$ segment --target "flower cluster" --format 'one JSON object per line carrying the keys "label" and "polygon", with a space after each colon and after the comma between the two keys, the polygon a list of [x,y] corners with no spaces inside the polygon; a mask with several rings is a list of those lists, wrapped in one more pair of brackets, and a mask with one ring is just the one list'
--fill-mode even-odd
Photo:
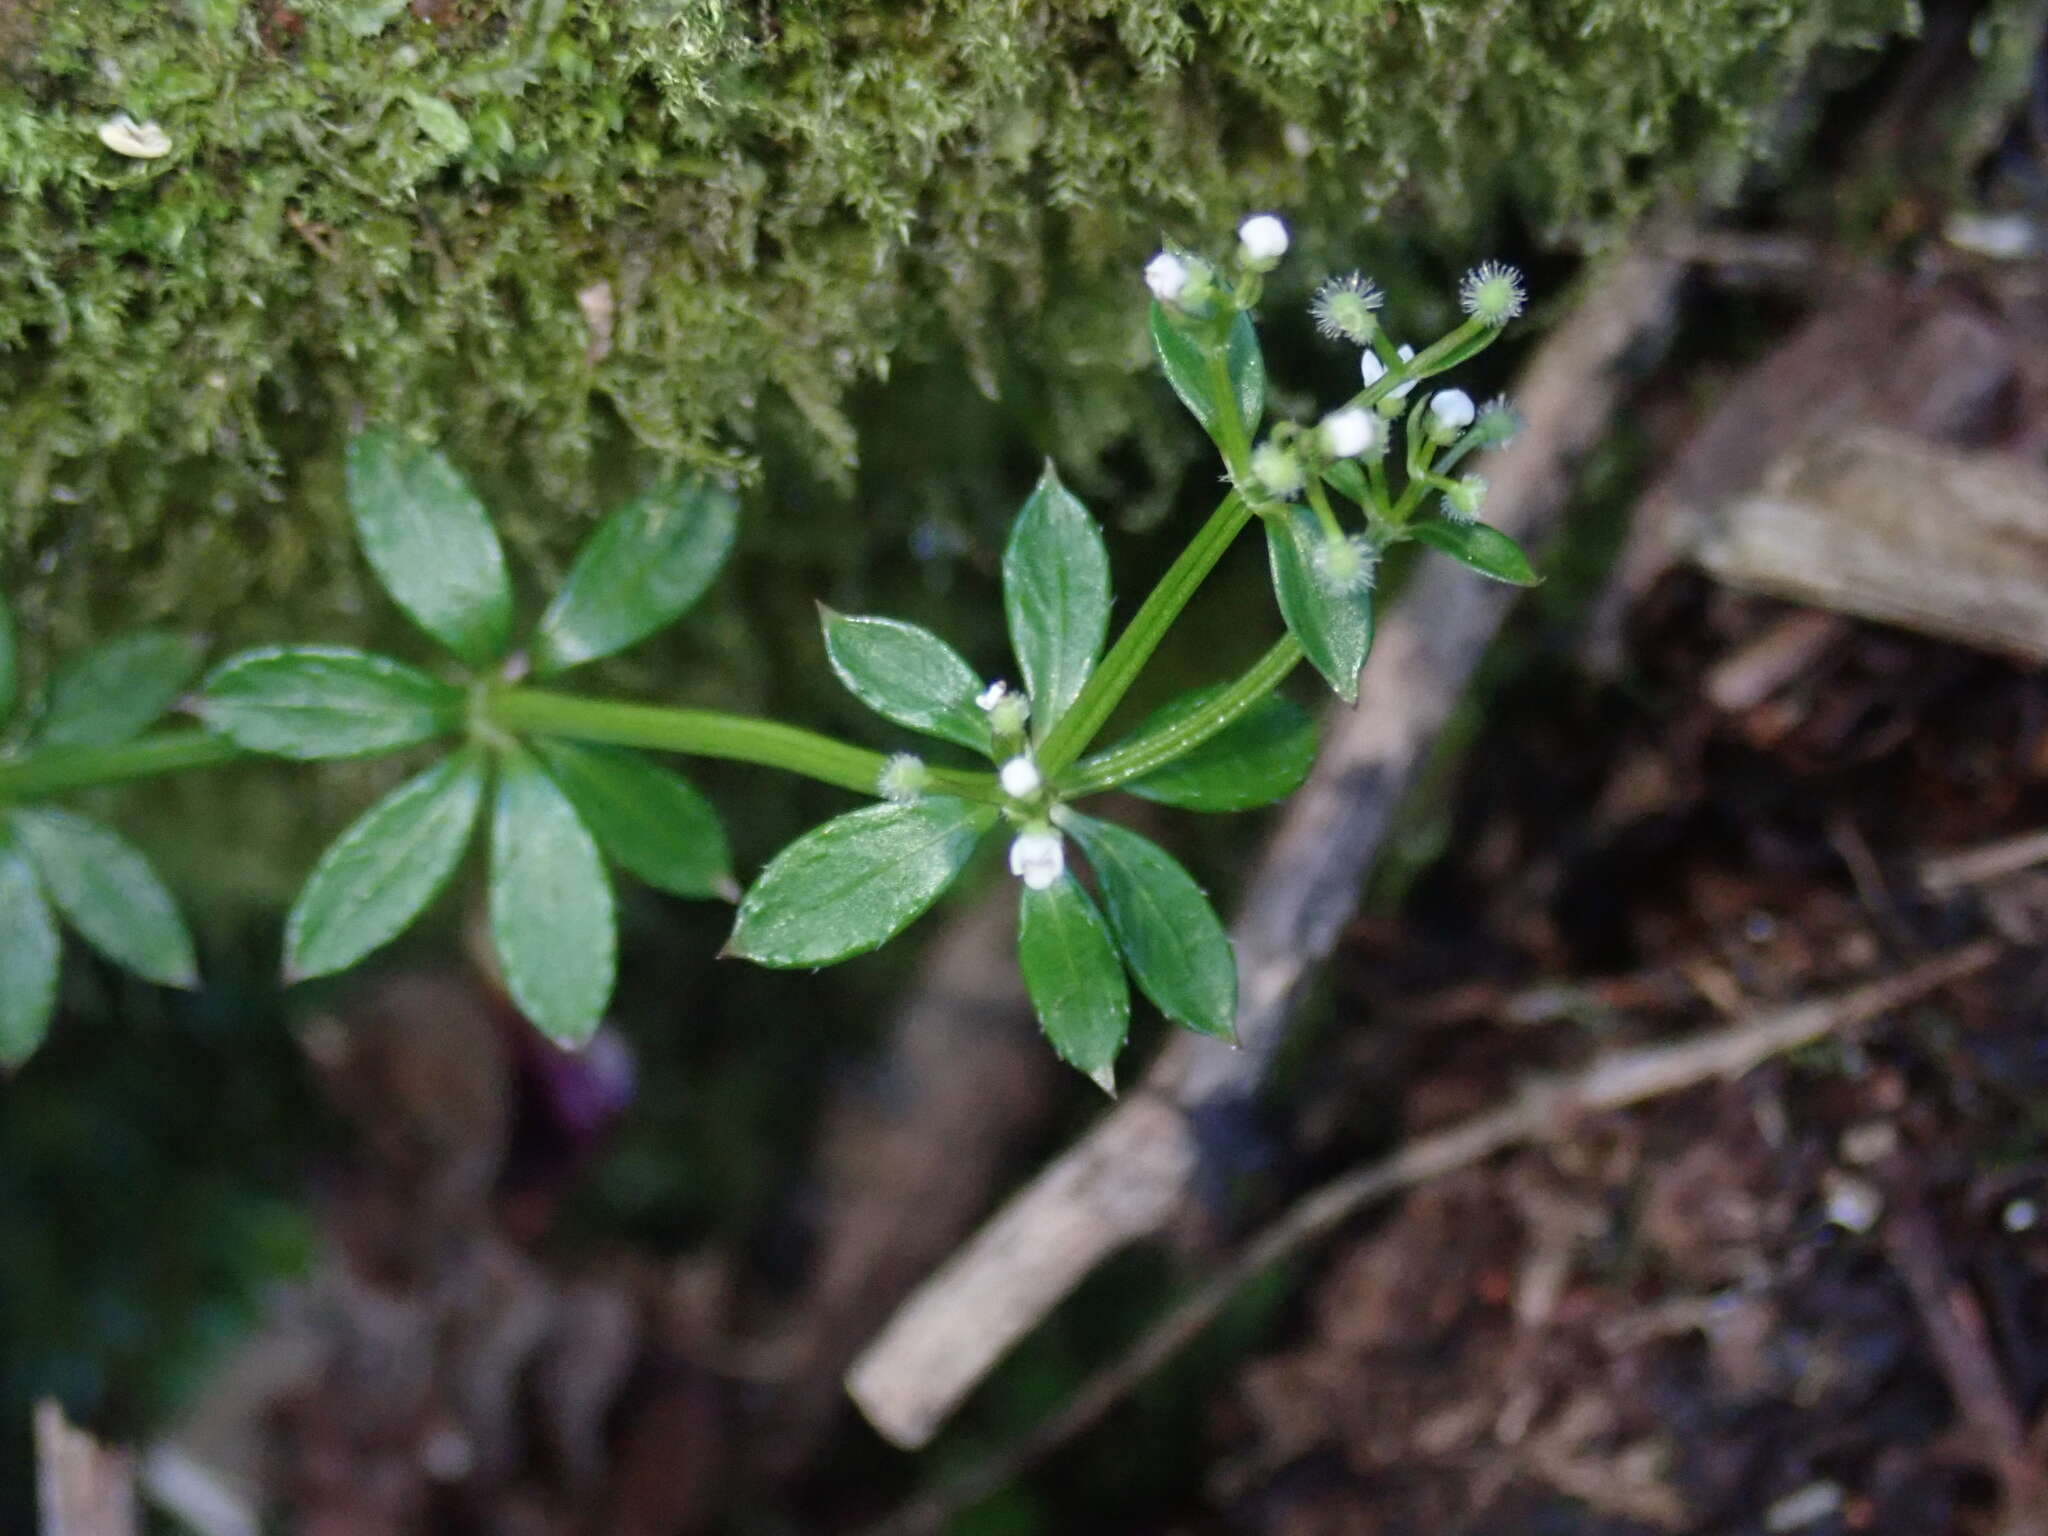
{"label": "flower cluster", "polygon": [[[1240,491],[1270,517],[1302,502],[1318,524],[1321,542],[1307,559],[1313,578],[1329,594],[1350,598],[1371,592],[1384,549],[1411,536],[1439,542],[1429,527],[1432,506],[1446,527],[1474,528],[1486,493],[1483,476],[1451,473],[1465,457],[1510,440],[1520,423],[1503,399],[1481,408],[1465,390],[1447,387],[1415,400],[1418,384],[1477,353],[1526,308],[1526,290],[1518,270],[1489,260],[1467,272],[1457,290],[1464,323],[1422,350],[1389,336],[1381,317],[1386,297],[1375,281],[1358,271],[1327,279],[1315,291],[1309,310],[1321,336],[1358,347],[1360,389],[1309,429],[1281,420],[1229,467]],[[1180,248],[1159,251],[1145,270],[1146,283],[1163,308],[1218,339],[1233,316],[1247,309],[1289,247],[1288,227],[1271,214],[1257,214],[1240,224],[1233,260],[1218,266]],[[1363,532],[1346,530],[1331,493],[1356,503],[1366,522]],[[1396,460],[1397,436],[1406,444]]]}

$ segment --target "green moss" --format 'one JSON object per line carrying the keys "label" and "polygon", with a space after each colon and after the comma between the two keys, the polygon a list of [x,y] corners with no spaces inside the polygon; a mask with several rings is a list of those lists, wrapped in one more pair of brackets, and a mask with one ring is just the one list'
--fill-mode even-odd
{"label": "green moss", "polygon": [[[764,402],[787,401],[811,451],[829,465],[854,456],[847,389],[941,338],[961,348],[982,384],[1030,391],[1050,373],[1084,382],[1043,405],[1039,445],[1083,460],[1145,420],[1120,378],[1142,359],[1127,310],[1105,308],[1163,229],[1198,237],[1255,205],[1297,210],[1307,245],[1345,252],[1369,223],[1395,218],[1452,232],[1507,199],[1542,230],[1599,233],[1675,183],[1731,164],[1811,47],[1903,23],[1905,0],[1451,0],[1335,5],[1313,0],[961,0],[933,5],[627,0],[111,0],[88,7],[33,0],[0,33],[0,449],[10,568],[36,563],[65,629],[90,627],[109,605],[212,623],[314,594],[331,613],[360,596],[340,572],[334,453],[347,426],[369,415],[420,423],[488,476],[516,541],[544,563],[558,558],[610,482],[657,459],[748,466],[761,445]],[[127,160],[100,145],[95,128],[120,110],[163,124],[174,149],[159,161]]]}

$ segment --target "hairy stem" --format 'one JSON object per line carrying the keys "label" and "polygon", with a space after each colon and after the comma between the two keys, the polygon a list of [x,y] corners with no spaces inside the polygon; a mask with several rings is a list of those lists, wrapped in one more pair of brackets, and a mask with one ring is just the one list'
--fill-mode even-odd
{"label": "hairy stem", "polygon": [[[492,689],[482,706],[484,718],[500,729],[752,763],[791,772],[870,795],[877,793],[885,755],[790,725],[712,711],[643,705],[520,687]],[[1003,798],[992,775],[932,766],[929,770],[932,792],[999,805]]]}
{"label": "hairy stem", "polygon": [[30,799],[68,791],[217,766],[252,756],[226,738],[202,729],[177,729],[158,732],[109,747],[74,746],[44,749],[18,761],[0,762],[0,801]]}
{"label": "hairy stem", "polygon": [[[1240,492],[1232,491],[1224,500],[1156,585],[1090,677],[1073,704],[1040,744],[1037,755],[1041,770],[1051,776],[1073,763],[1093,740],[1139,674],[1173,622],[1253,512]],[[1234,403],[1225,409],[1232,418],[1236,415]]]}
{"label": "hairy stem", "polygon": [[1063,793],[1077,795],[1111,789],[1167,765],[1231,725],[1289,675],[1304,655],[1299,644],[1290,634],[1274,644],[1252,667],[1196,710],[1157,729],[1074,765],[1057,783]]}

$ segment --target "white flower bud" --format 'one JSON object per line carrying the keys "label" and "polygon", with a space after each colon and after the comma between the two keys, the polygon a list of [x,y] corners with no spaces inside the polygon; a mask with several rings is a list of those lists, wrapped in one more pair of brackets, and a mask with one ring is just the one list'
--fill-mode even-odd
{"label": "white flower bud", "polygon": [[1017,756],[1003,763],[999,771],[999,782],[1005,794],[1013,799],[1027,799],[1037,794],[1042,786],[1042,777],[1033,760],[1027,756]]}
{"label": "white flower bud", "polygon": [[1009,853],[1010,872],[1032,890],[1045,890],[1057,883],[1064,873],[1064,851],[1061,836],[1048,828],[1038,827],[1026,830],[1013,840]]}
{"label": "white flower bud", "polygon": [[1269,214],[1259,214],[1246,219],[1238,228],[1240,255],[1246,266],[1258,271],[1270,270],[1288,251],[1290,239],[1287,227],[1279,218]]}
{"label": "white flower bud", "polygon": [[[1373,386],[1386,376],[1388,369],[1375,350],[1367,349],[1361,356],[1361,377],[1367,387]],[[1390,393],[1386,398],[1398,401],[1408,399],[1418,381],[1411,379]],[[1404,344],[1398,348],[1397,355],[1402,362],[1412,361],[1415,355],[1413,346]]]}
{"label": "white flower bud", "polygon": [[1334,458],[1354,458],[1371,452],[1381,441],[1381,425],[1379,419],[1370,411],[1354,407],[1340,410],[1325,417],[1319,428],[1324,449]]}
{"label": "white flower bud", "polygon": [[910,804],[922,797],[930,784],[930,773],[925,762],[910,752],[890,755],[879,774],[877,787],[881,797],[896,804]]}
{"label": "white flower bud", "polygon": [[129,114],[121,113],[98,126],[97,136],[106,148],[130,158],[146,160],[158,159],[170,154],[173,142],[160,125],[153,121],[139,123]]}
{"label": "white flower bud", "polygon": [[1179,300],[1186,289],[1190,275],[1187,263],[1173,253],[1161,251],[1152,258],[1144,270],[1145,282],[1155,298],[1164,304],[1172,304]]}
{"label": "white flower bud", "polygon": [[1470,396],[1462,390],[1453,389],[1437,392],[1429,401],[1429,431],[1432,436],[1445,443],[1452,440],[1475,420],[1476,408]]}

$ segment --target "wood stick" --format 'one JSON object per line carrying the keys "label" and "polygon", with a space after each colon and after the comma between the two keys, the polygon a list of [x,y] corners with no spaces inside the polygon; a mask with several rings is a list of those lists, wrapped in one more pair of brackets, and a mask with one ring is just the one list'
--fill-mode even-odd
{"label": "wood stick", "polygon": [[[924,1444],[995,1363],[1109,1254],[1162,1230],[1180,1206],[1205,1154],[1198,1129],[1253,1099],[1285,1037],[1300,998],[1355,909],[1360,886],[1401,798],[1509,608],[1515,594],[1446,561],[1427,560],[1380,631],[1355,711],[1337,710],[1316,770],[1289,805],[1245,891],[1233,933],[1240,971],[1239,1051],[1185,1035],[1168,1047],[1133,1094],[1008,1203],[910,1297],[851,1367],[846,1387],[880,1434],[906,1449]],[[1531,426],[1521,439],[1480,466],[1489,479],[1488,516],[1512,535],[1529,542],[1550,529],[1566,500],[1572,466],[1603,434],[1625,384],[1624,367],[1644,361],[1645,341],[1668,329],[1682,267],[1671,257],[1636,248],[1586,286],[1585,297],[1539,348],[1514,393]]]}
{"label": "wood stick", "polygon": [[1879,981],[1790,1009],[1744,1020],[1685,1041],[1611,1053],[1566,1077],[1529,1083],[1505,1105],[1414,1140],[1388,1157],[1336,1177],[1308,1194],[1260,1232],[1117,1360],[1091,1377],[1066,1407],[1014,1445],[994,1455],[953,1483],[917,1500],[865,1533],[869,1536],[918,1536],[938,1530],[949,1517],[1011,1482],[1034,1462],[1090,1428],[1150,1374],[1200,1334],[1250,1279],[1312,1245],[1369,1205],[1400,1191],[1476,1164],[1509,1147],[1555,1139],[1585,1115],[1633,1106],[1711,1081],[1736,1079],[1778,1055],[1895,1010],[1989,967],[2005,951],[1995,940],[1980,940]]}

